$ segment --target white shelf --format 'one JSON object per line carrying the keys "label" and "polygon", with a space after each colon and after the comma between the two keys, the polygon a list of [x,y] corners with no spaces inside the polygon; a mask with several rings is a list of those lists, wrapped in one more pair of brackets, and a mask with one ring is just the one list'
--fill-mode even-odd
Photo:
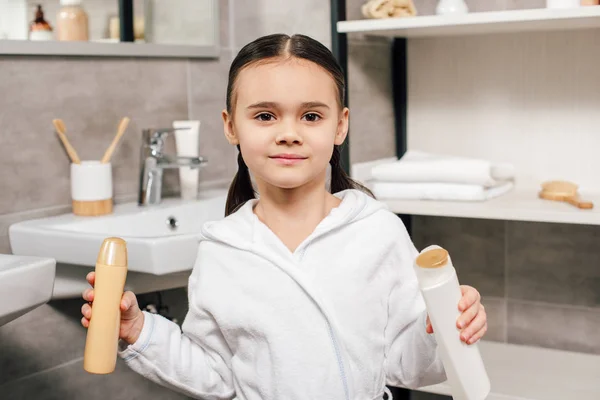
{"label": "white shelf", "polygon": [[[496,342],[486,341],[479,341],[479,346],[491,384],[492,390],[487,400],[563,400],[567,399],[588,400],[600,400],[600,356],[596,355]],[[451,395],[450,388],[446,383],[429,386],[418,389],[421,391],[445,395]]]}
{"label": "white shelf", "polygon": [[10,40],[0,39],[0,55],[32,55],[55,56],[87,56],[110,57],[158,57],[181,58],[218,58],[219,54],[218,46],[200,45],[196,46],[186,45],[172,45],[148,43],[122,42],[117,43],[105,42],[72,42],[50,41]]}
{"label": "white shelf", "polygon": [[436,15],[383,19],[369,19],[337,22],[337,31],[343,33],[365,33],[378,36],[401,37],[418,37],[483,34],[488,33],[506,33],[530,31],[572,30],[577,29],[596,28],[600,27],[600,6],[585,6],[571,9],[536,9],[470,13],[463,15],[454,15],[440,16]]}
{"label": "white shelf", "polygon": [[[522,221],[594,225],[600,225],[600,192],[589,192],[584,189],[580,190],[581,199],[594,202],[594,208],[589,210],[581,209],[565,202],[545,200],[538,197],[540,187],[533,184],[529,185],[520,179],[517,179],[515,187],[504,195],[484,201],[463,201],[409,200],[379,198],[377,199],[386,204],[393,213],[400,214],[468,218]],[[397,157],[389,157],[371,161],[353,164],[351,168],[351,177],[371,189],[373,188],[373,179],[370,171],[374,166],[396,161]]]}
{"label": "white shelf", "polygon": [[567,203],[538,199],[538,189],[530,189],[516,188],[502,196],[485,201],[477,202],[453,201],[410,200],[381,199],[394,213],[401,214],[490,219],[522,221],[600,225],[600,194],[594,194],[582,193],[582,199],[594,201],[594,208],[590,210],[579,209]]}

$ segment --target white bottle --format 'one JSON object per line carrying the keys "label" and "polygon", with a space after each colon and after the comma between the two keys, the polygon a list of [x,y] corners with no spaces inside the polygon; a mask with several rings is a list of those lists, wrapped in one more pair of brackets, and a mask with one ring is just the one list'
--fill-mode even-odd
{"label": "white bottle", "polygon": [[469,12],[468,7],[464,0],[439,0],[438,4],[436,8],[436,14],[441,15],[465,14]]}
{"label": "white bottle", "polygon": [[462,296],[457,275],[447,251],[439,246],[433,245],[424,249],[415,260],[414,265],[420,287],[434,331],[440,354],[443,363],[454,400],[484,400],[492,388],[477,343],[468,345],[460,339],[460,331],[456,322],[461,313],[458,308],[458,304]]}
{"label": "white bottle", "polygon": [[[175,133],[176,151],[178,156],[195,157],[199,157],[199,133],[201,122],[197,120],[187,120],[183,121],[173,121],[173,128],[178,129]],[[196,200],[198,195],[199,179],[199,168],[184,167],[180,167],[179,172],[181,192],[181,198],[185,200]]]}

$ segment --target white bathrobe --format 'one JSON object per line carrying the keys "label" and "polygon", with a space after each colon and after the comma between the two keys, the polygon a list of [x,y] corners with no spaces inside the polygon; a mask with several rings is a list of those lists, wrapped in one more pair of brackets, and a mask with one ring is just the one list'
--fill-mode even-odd
{"label": "white bathrobe", "polygon": [[381,203],[356,190],[347,190],[336,194],[342,201],[292,253],[253,212],[254,200],[248,202],[234,214],[204,226],[195,266],[189,280],[189,311],[180,330],[178,325],[158,315],[146,313],[143,329],[137,343],[121,348],[119,354],[131,368],[151,380],[195,398],[208,399],[273,400],[365,400],[382,399],[385,384],[412,388],[443,382],[446,378],[434,336],[426,333],[426,311],[413,268],[413,261],[417,253],[401,220]]}

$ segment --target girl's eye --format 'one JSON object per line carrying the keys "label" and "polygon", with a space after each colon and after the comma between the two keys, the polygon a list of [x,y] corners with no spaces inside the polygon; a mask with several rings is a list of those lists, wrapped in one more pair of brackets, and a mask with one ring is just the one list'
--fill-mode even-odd
{"label": "girl's eye", "polygon": [[269,122],[273,120],[274,116],[268,113],[260,113],[262,114],[258,114],[255,118],[256,119],[263,122]]}
{"label": "girl's eye", "polygon": [[322,118],[319,115],[315,113],[308,113],[306,114],[305,114],[303,118],[304,118],[309,122],[315,122]]}

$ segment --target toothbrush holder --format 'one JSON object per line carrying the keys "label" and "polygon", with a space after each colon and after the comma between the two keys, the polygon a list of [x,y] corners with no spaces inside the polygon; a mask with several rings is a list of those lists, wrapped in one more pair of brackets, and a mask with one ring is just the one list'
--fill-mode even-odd
{"label": "toothbrush holder", "polygon": [[79,164],[72,163],[70,168],[71,180],[71,193],[73,214],[83,216],[98,216],[112,213],[113,207],[113,193],[112,170],[111,163],[103,163],[93,160],[91,161],[83,161]]}

